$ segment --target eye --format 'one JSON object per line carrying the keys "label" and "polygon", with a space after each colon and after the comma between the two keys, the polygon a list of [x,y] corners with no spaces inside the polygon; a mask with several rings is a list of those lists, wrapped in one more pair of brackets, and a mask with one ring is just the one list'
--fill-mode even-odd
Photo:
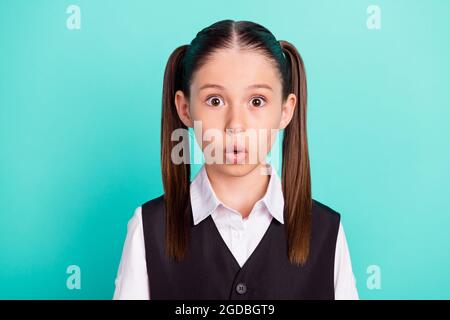
{"label": "eye", "polygon": [[220,106],[221,101],[224,104],[221,98],[217,96],[212,96],[207,99],[207,104],[213,106],[213,107],[217,107]]}
{"label": "eye", "polygon": [[259,108],[263,106],[266,102],[265,98],[261,97],[255,97],[251,99],[251,106]]}

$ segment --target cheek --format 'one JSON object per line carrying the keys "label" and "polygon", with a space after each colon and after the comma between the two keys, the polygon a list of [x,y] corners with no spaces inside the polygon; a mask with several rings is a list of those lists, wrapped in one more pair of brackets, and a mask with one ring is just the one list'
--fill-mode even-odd
{"label": "cheek", "polygon": [[249,123],[249,127],[258,128],[278,128],[280,123],[281,117],[281,106],[276,106],[272,105],[262,110],[254,110],[251,115]]}
{"label": "cheek", "polygon": [[277,135],[277,130],[273,128],[265,128],[264,130],[260,130],[258,134],[258,147],[259,151],[266,155],[269,153],[276,139]]}
{"label": "cheek", "polygon": [[[213,147],[215,148],[219,148],[223,147],[224,143],[224,134],[220,129],[220,124],[215,123],[216,120],[212,119],[211,121],[206,120],[204,118],[200,119],[197,119],[194,128],[195,134],[195,138],[197,142],[201,147],[202,151],[209,146],[209,148]],[[213,144],[210,146],[208,145]]]}
{"label": "cheek", "polygon": [[258,118],[259,119],[255,119],[254,127],[257,128],[257,141],[256,143],[260,152],[265,156],[269,153],[271,149],[277,138],[277,132],[278,134],[281,118],[281,106],[277,106],[266,112],[261,112]]}
{"label": "cheek", "polygon": [[220,128],[223,123],[222,119],[224,118],[223,115],[218,115],[219,111],[220,110],[213,110],[210,108],[200,105],[195,105],[191,106],[191,116],[194,121],[201,121],[203,127],[212,128]]}
{"label": "cheek", "polygon": [[220,131],[223,126],[222,117],[218,117],[215,113],[201,108],[195,107],[191,111],[191,117],[194,122],[194,126],[195,136],[198,143],[202,143],[204,148],[206,144],[210,144],[211,137],[208,138],[208,133],[210,137],[212,135],[217,135],[217,131]]}

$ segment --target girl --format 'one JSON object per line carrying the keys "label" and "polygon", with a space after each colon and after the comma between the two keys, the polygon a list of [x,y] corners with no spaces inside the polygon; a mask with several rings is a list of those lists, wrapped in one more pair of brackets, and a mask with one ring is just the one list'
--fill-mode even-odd
{"label": "girl", "polygon": [[[307,87],[303,61],[294,45],[286,41],[278,41],[269,30],[258,24],[247,21],[223,20],[201,30],[190,44],[178,47],[171,55],[165,69],[162,106],[161,155],[164,194],[139,206],[128,224],[128,231],[115,283],[114,299],[357,299],[358,295],[343,227],[340,222],[340,214],[312,198],[306,128]],[[205,163],[191,182],[190,177],[189,150],[183,149],[182,161],[176,159],[174,131],[194,127],[197,122],[202,125],[201,133],[195,128],[195,136],[205,157]],[[282,145],[282,178],[265,159],[279,130],[284,130]]]}

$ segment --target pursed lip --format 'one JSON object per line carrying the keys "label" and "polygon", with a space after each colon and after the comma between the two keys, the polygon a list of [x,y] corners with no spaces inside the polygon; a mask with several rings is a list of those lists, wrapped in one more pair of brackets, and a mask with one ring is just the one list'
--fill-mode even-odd
{"label": "pursed lip", "polygon": [[224,149],[225,153],[247,153],[247,150],[245,146],[240,145],[236,143],[233,143],[235,144],[231,145],[227,148]]}

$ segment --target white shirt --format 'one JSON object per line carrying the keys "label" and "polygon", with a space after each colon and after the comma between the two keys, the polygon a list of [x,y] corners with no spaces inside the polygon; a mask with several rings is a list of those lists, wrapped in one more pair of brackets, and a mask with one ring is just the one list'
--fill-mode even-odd
{"label": "white shirt", "polygon": [[[283,217],[284,200],[280,178],[272,166],[269,166],[270,178],[267,190],[264,196],[258,200],[247,218],[243,219],[240,213],[228,207],[218,199],[211,185],[204,164],[190,185],[190,195],[194,225],[211,215],[224,241],[241,267],[254,250],[270,225],[272,217],[284,224]],[[120,263],[115,281],[115,290],[113,299],[150,299],[150,285],[147,272],[144,238],[142,222],[142,206],[136,208],[133,216],[129,221],[127,227],[127,233]],[[334,279],[335,299],[339,300],[346,299],[359,299],[345,235],[341,222],[340,224],[336,243],[334,273]]]}

